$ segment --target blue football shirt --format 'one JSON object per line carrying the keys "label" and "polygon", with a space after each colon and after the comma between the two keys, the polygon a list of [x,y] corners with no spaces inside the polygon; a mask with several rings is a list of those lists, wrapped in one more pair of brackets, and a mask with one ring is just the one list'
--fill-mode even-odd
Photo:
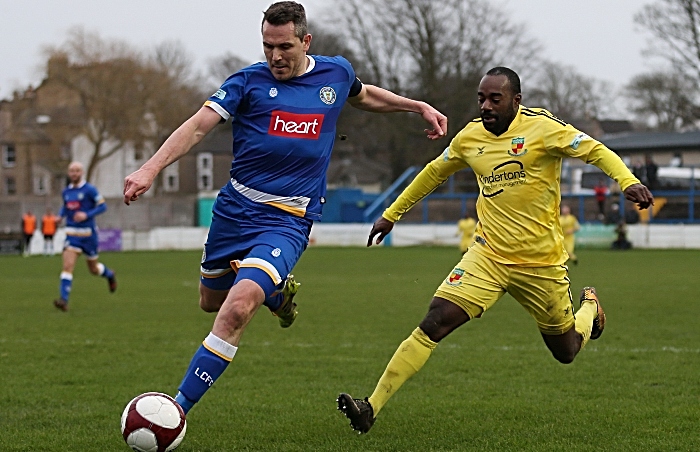
{"label": "blue football shirt", "polygon": [[335,137],[337,120],[356,77],[351,65],[344,57],[308,56],[310,65],[304,74],[286,81],[276,81],[265,62],[254,64],[239,71],[228,78],[217,92],[211,96],[205,104],[216,111],[225,120],[232,116],[233,148],[233,160],[231,170],[231,185],[240,193],[253,201],[275,207],[297,216],[316,220],[320,219],[326,186],[326,174]]}
{"label": "blue football shirt", "polygon": [[[73,236],[90,236],[94,233],[96,225],[94,216],[106,210],[106,205],[104,199],[98,191],[93,185],[85,182],[75,186],[71,184],[62,191],[63,205],[59,215],[66,218],[66,235]],[[88,214],[88,219],[79,223],[73,219],[73,214],[78,211],[82,211]]]}

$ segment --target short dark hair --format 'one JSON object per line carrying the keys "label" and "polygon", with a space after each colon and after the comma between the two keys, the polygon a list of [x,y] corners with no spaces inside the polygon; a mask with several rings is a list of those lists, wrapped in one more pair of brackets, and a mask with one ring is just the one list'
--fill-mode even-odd
{"label": "short dark hair", "polygon": [[304,7],[300,4],[293,1],[282,1],[273,4],[265,11],[262,23],[267,22],[272,25],[278,26],[293,22],[295,30],[295,34],[301,41],[308,32],[306,15]]}
{"label": "short dark hair", "polygon": [[485,74],[491,76],[503,75],[508,79],[513,96],[514,95],[521,94],[521,84],[520,79],[516,72],[509,68],[505,67],[494,67]]}

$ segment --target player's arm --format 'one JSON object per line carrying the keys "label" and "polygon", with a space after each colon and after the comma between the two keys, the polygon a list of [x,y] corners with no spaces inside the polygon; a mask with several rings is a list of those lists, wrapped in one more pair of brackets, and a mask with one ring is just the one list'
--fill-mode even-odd
{"label": "player's arm", "polygon": [[640,209],[645,209],[654,204],[653,195],[630,171],[619,156],[597,140],[593,139],[569,125],[562,127],[556,127],[555,131],[545,134],[545,145],[549,151],[561,156],[576,157],[599,168],[618,183],[627,199],[637,204]]}
{"label": "player's arm", "polygon": [[396,112],[410,112],[419,113],[432,127],[432,129],[424,129],[429,139],[439,139],[447,134],[447,117],[430,105],[425,102],[415,100],[404,97],[382,88],[372,85],[365,85],[363,84],[358,94],[354,96],[348,97],[348,102],[354,107],[362,110],[381,113]]}
{"label": "player's arm", "polygon": [[198,143],[221,121],[222,117],[210,107],[204,106],[172,133],[155,154],[139,169],[125,178],[124,193],[124,202],[128,205],[149,189],[158,173],[187,153],[192,147]]}
{"label": "player's arm", "polygon": [[654,204],[653,196],[647,187],[642,184],[631,172],[617,154],[612,151],[599,142],[589,153],[585,161],[590,164],[597,166],[618,183],[625,196],[625,198],[637,204],[640,209],[645,209]]}
{"label": "player's arm", "polygon": [[374,223],[369,235],[367,246],[371,246],[376,235],[375,244],[380,244],[384,238],[393,228],[394,223],[400,219],[403,214],[407,212],[416,204],[431,193],[454,173],[467,166],[465,162],[458,158],[455,158],[449,147],[437,158],[428,164],[403,191],[395,201],[387,208],[379,219]]}
{"label": "player's arm", "polygon": [[104,199],[99,193],[96,193],[95,200],[96,204],[94,208],[86,211],[84,211],[86,217],[84,221],[88,219],[92,218],[97,215],[104,213],[107,209],[107,205]]}

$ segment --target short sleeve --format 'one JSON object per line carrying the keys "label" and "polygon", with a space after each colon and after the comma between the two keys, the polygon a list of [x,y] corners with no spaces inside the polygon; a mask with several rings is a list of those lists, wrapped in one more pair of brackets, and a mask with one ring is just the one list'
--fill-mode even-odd
{"label": "short sleeve", "polygon": [[210,107],[221,116],[223,120],[226,120],[236,112],[243,96],[244,91],[247,78],[246,72],[242,71],[238,71],[227,79],[215,93],[211,95],[204,105]]}

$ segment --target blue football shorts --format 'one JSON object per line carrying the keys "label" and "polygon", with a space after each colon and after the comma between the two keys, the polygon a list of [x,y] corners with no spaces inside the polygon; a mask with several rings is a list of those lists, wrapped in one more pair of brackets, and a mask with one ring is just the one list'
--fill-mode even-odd
{"label": "blue football shorts", "polygon": [[90,236],[76,236],[68,235],[65,240],[63,249],[69,249],[80,253],[84,253],[87,259],[98,259],[98,236],[96,231],[93,231]]}
{"label": "blue football shorts", "polygon": [[213,217],[201,261],[201,282],[205,287],[215,290],[228,290],[237,282],[243,279],[253,280],[262,288],[267,299],[282,288],[285,279],[299,259],[308,244],[312,221],[308,219],[293,216],[276,208],[255,203],[237,192],[228,183],[219,193],[213,207]]}

